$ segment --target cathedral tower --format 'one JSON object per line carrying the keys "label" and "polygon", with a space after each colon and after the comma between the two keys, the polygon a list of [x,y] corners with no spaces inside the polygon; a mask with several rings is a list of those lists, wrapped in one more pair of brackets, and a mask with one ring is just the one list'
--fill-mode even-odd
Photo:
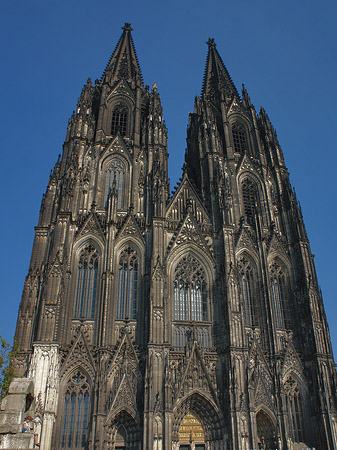
{"label": "cathedral tower", "polygon": [[52,171],[42,204],[20,308],[16,332],[21,351],[15,363],[18,374],[34,378],[38,412],[43,422],[41,445],[44,449],[215,449],[244,450],[259,448],[292,450],[298,446],[335,450],[337,428],[336,375],[328,327],[302,214],[290,181],[277,135],[264,109],[257,114],[244,87],[240,96],[213,42],[210,38],[201,97],[196,97],[194,113],[190,113],[185,162],[181,181],[171,197],[169,193],[167,135],[159,93],[155,82],[151,89],[144,84],[129,25],[125,24],[121,37],[100,80],[86,82],[68,126],[63,152]]}

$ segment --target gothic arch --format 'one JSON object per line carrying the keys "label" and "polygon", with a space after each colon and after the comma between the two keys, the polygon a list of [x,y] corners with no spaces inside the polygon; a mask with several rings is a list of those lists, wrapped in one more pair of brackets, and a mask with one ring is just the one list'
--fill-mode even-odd
{"label": "gothic arch", "polygon": [[116,300],[113,311],[115,320],[125,320],[126,318],[130,320],[135,320],[137,311],[140,311],[140,305],[142,301],[142,274],[144,273],[143,266],[144,263],[143,258],[144,252],[140,250],[143,246],[139,247],[139,243],[137,239],[132,238],[128,238],[117,244],[114,259],[114,273],[116,273],[114,287],[114,297]]}
{"label": "gothic arch", "polygon": [[138,418],[134,412],[127,407],[123,407],[109,414],[105,424],[104,448],[115,448],[114,445],[120,444],[120,447],[130,450],[138,450],[141,442],[141,429]]}
{"label": "gothic arch", "polygon": [[220,411],[214,402],[199,392],[194,392],[179,401],[178,401],[173,411],[172,426],[172,442],[179,442],[179,432],[181,424],[185,416],[190,412],[194,413],[199,418],[204,430],[206,442],[220,442],[223,437],[223,422]]}
{"label": "gothic arch", "polygon": [[120,133],[122,136],[129,137],[132,135],[133,129],[132,130],[133,124],[133,114],[134,104],[128,96],[124,95],[117,94],[109,97],[106,103],[107,107],[104,122],[104,130],[106,131],[106,135],[113,136],[117,134],[117,133],[112,134],[112,124],[114,112],[117,108],[124,109],[127,114],[125,128],[125,133],[120,132],[122,130],[114,130]]}
{"label": "gothic arch", "polygon": [[281,255],[277,253],[273,253],[268,259],[269,285],[271,305],[276,329],[277,328],[286,328],[290,319],[290,297],[292,281],[291,280],[291,274],[289,261]]}
{"label": "gothic arch", "polygon": [[191,332],[190,325],[192,320],[195,324],[195,331],[198,342],[205,348],[211,347],[211,333],[210,326],[213,316],[213,274],[211,269],[212,265],[209,257],[199,249],[199,254],[194,250],[193,245],[189,244],[178,251],[174,252],[174,257],[169,260],[167,265],[168,281],[168,296],[172,301],[167,302],[168,314],[172,319],[170,323],[171,342],[177,348],[183,348],[190,338]]}
{"label": "gothic arch", "polygon": [[264,406],[256,412],[256,424],[257,442],[261,447],[258,448],[267,448],[271,450],[276,450],[278,447],[278,432],[277,421],[273,413],[269,409]]}
{"label": "gothic arch", "polygon": [[60,384],[57,425],[55,429],[55,439],[57,443],[57,447],[63,449],[85,449],[88,438],[88,433],[90,429],[90,421],[92,405],[92,399],[93,381],[87,370],[80,364],[78,364],[70,370],[65,373],[61,379]]}
{"label": "gothic arch", "polygon": [[252,147],[250,137],[250,125],[248,121],[244,119],[241,115],[239,117],[236,113],[235,115],[231,115],[230,120],[231,135],[234,152],[243,154],[244,153],[251,154]]}
{"label": "gothic arch", "polygon": [[245,183],[247,183],[255,187],[257,195],[258,208],[260,208],[261,214],[260,216],[264,224],[267,224],[266,207],[266,199],[267,197],[264,185],[261,181],[260,177],[257,173],[253,173],[244,169],[245,170],[240,171],[237,177],[237,183],[240,197],[243,200],[240,202],[241,208],[240,214],[243,218],[247,215],[247,211],[245,211],[245,204],[250,203],[253,208],[253,198],[246,198],[245,200],[245,195],[243,191],[243,187]]}
{"label": "gothic arch", "polygon": [[103,208],[107,209],[107,200],[110,190],[114,186],[117,192],[117,209],[125,209],[129,199],[129,190],[131,173],[129,160],[123,156],[116,154],[111,154],[105,157],[101,163],[100,174],[100,185],[101,189],[98,190],[98,204],[101,204]]}
{"label": "gothic arch", "polygon": [[[90,320],[94,320],[96,316],[96,312],[98,308],[98,301],[100,297],[100,282],[99,284],[102,264],[103,244],[97,237],[91,234],[88,234],[79,239],[74,246],[72,254],[72,261],[71,265],[72,269],[72,273],[77,275],[72,277],[68,304],[70,308],[70,317],[73,319],[78,319],[82,318]],[[83,273],[83,257],[87,253],[86,263],[89,264],[94,263],[92,277],[92,282],[91,280],[84,278],[90,275]],[[81,307],[78,305],[81,303],[90,303],[92,312],[87,311],[85,307],[83,310],[83,314],[80,314]],[[91,289],[91,293],[84,296],[84,289]],[[80,282],[80,277],[82,277],[82,282]]]}
{"label": "gothic arch", "polygon": [[237,265],[239,273],[241,301],[243,309],[246,326],[252,326],[259,325],[258,321],[259,317],[260,299],[258,295],[259,289],[259,274],[256,256],[245,250],[238,252],[236,257]]}

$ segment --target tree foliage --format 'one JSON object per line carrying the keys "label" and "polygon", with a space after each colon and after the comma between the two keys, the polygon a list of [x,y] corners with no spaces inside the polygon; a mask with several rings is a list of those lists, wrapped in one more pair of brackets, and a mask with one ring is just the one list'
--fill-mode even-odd
{"label": "tree foliage", "polygon": [[15,338],[14,339],[13,347],[3,338],[0,335],[0,400],[2,400],[6,395],[8,391],[9,386],[11,382],[14,377],[14,369],[12,363],[19,350],[19,345]]}

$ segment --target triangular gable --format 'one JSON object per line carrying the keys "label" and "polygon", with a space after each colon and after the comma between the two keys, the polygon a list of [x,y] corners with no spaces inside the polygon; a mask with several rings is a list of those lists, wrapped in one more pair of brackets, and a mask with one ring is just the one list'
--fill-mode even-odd
{"label": "triangular gable", "polygon": [[51,277],[61,277],[62,275],[62,263],[60,259],[60,252],[58,251],[52,263],[48,268],[48,278]]}
{"label": "triangular gable", "polygon": [[131,159],[130,153],[121,135],[118,133],[110,142],[103,152],[100,158],[101,162],[102,161],[108,156],[113,154],[116,155],[121,155],[125,157],[130,161]]}
{"label": "triangular gable", "polygon": [[204,224],[212,224],[206,209],[203,205],[195,189],[188,178],[187,174],[185,172],[183,179],[180,184],[175,193],[167,209],[166,216],[167,219],[181,221],[185,214],[190,199],[195,202],[195,211],[192,211],[195,213],[197,221]]}
{"label": "triangular gable", "polygon": [[84,222],[77,232],[77,236],[79,237],[83,236],[87,234],[92,234],[96,236],[98,236],[103,240],[105,240],[105,238],[103,230],[96,213],[95,211],[91,211],[88,215]]}
{"label": "triangular gable", "polygon": [[183,222],[180,228],[174,235],[168,247],[167,252],[168,253],[175,247],[187,243],[192,243],[202,248],[212,258],[213,258],[211,250],[206,241],[203,235],[197,222],[192,213],[188,213]]}
{"label": "triangular gable", "polygon": [[128,376],[125,372],[118,388],[117,389],[110,408],[111,412],[115,410],[121,406],[125,406],[130,407],[135,410],[137,409],[136,400],[136,394],[132,388],[132,385]]}
{"label": "triangular gable", "polygon": [[249,355],[248,373],[249,383],[254,377],[256,385],[262,372],[264,374],[263,378],[267,379],[270,383],[273,377],[258,341],[257,342],[255,336],[250,348]]}
{"label": "triangular gable", "polygon": [[85,336],[81,329],[61,367],[61,374],[68,372],[78,365],[88,372],[88,373],[92,378],[93,381],[95,377],[95,363],[88,345]]}
{"label": "triangular gable", "polygon": [[[212,397],[216,404],[218,403],[217,394],[216,396],[215,387],[211,381],[210,374],[200,353],[199,347],[197,341],[194,341],[188,357],[186,358],[185,362],[185,366],[179,387],[177,390],[177,394],[176,399],[182,398],[186,394],[190,393],[191,390],[195,389],[199,389],[202,384],[202,390],[207,393],[211,394]],[[200,383],[200,382],[201,377],[206,382]],[[197,376],[194,376],[195,372],[197,372]]]}
{"label": "triangular gable", "polygon": [[247,115],[245,110],[242,105],[242,104],[239,99],[235,96],[233,99],[228,111],[228,115],[235,113],[237,114],[238,113],[245,116]]}
{"label": "triangular gable", "polygon": [[251,250],[252,248],[258,251],[257,244],[255,240],[255,239],[251,233],[246,227],[242,226],[239,231],[237,235],[235,240],[236,246],[236,251],[238,251],[241,249],[247,249]]}
{"label": "triangular gable", "polygon": [[303,366],[298,354],[292,342],[293,341],[290,341],[287,346],[282,366],[281,375],[282,373],[282,379],[286,377],[287,373],[292,372],[293,372],[299,376],[302,377],[303,371]]}
{"label": "triangular gable", "polygon": [[259,175],[259,171],[253,162],[247,154],[245,153],[240,163],[238,164],[237,169],[237,173],[239,173],[241,171],[247,171],[257,174],[255,175]]}
{"label": "triangular gable", "polygon": [[281,240],[279,236],[274,232],[273,232],[271,237],[269,241],[269,245],[267,247],[267,252],[270,253],[275,252],[280,253],[280,252],[286,255],[288,255],[287,249],[284,244]]}
{"label": "triangular gable", "polygon": [[165,280],[166,275],[165,270],[165,268],[163,264],[161,264],[160,259],[158,254],[157,260],[153,267],[152,272],[152,279],[157,280]]}
{"label": "triangular gable", "polygon": [[121,239],[125,237],[129,237],[133,236],[139,238],[144,244],[144,238],[136,221],[134,217],[135,216],[129,215],[117,235],[116,238]]}
{"label": "triangular gable", "polygon": [[114,96],[118,96],[122,95],[126,96],[132,100],[133,103],[135,100],[134,95],[129,85],[125,80],[126,79],[121,79],[113,88],[109,94],[107,100],[107,101],[114,97]]}

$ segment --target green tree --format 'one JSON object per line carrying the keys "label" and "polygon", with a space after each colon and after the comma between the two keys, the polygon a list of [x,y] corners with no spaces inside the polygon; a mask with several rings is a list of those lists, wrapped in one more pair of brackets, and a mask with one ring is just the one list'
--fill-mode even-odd
{"label": "green tree", "polygon": [[18,343],[14,337],[14,342],[12,347],[4,338],[0,337],[0,400],[2,400],[6,395],[8,391],[9,386],[11,382],[14,377],[14,369],[12,363],[15,357],[18,353],[19,347]]}

